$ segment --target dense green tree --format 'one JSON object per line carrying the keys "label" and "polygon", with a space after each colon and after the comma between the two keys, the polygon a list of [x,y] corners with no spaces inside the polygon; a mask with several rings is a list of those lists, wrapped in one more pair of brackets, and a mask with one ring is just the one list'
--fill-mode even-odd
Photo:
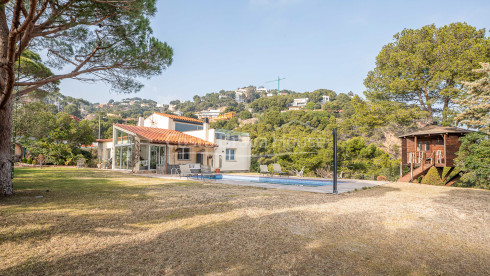
{"label": "dense green tree", "polygon": [[376,59],[376,68],[369,72],[364,82],[367,88],[366,95],[370,100],[392,100],[409,103],[417,103],[421,109],[428,112],[431,120],[437,111],[438,107],[442,106],[443,121],[447,123],[451,105],[454,99],[460,95],[463,87],[462,81],[472,81],[481,74],[470,71],[479,66],[479,62],[486,61],[490,58],[490,41],[485,35],[485,29],[478,29],[464,23],[454,23],[438,28],[434,25],[428,25],[416,30],[406,29],[394,36],[394,41],[384,46]]}
{"label": "dense green tree", "polygon": [[40,139],[46,136],[46,134],[50,132],[50,130],[56,126],[56,118],[55,113],[56,111],[54,106],[49,106],[41,102],[32,102],[34,103],[25,104],[20,106],[15,113],[15,120],[14,118],[15,125],[15,129],[17,137],[23,141],[33,139]]}
{"label": "dense green tree", "polygon": [[465,173],[463,174],[460,185],[465,186],[474,186],[487,189],[490,189],[490,140],[488,135],[480,132],[474,132],[466,135],[459,139],[462,143],[458,152],[456,160],[457,168]]}
{"label": "dense green tree", "polygon": [[78,106],[74,104],[70,104],[66,106],[65,105],[64,112],[77,117],[80,118],[81,116],[80,110]]}
{"label": "dense green tree", "polygon": [[[99,80],[109,83],[115,91],[130,92],[137,91],[143,86],[136,80],[161,73],[172,61],[172,49],[166,44],[151,36],[150,17],[155,15],[155,0],[122,1],[101,1],[81,0],[75,1],[55,0],[5,0],[0,4],[0,48],[2,63],[0,70],[0,182],[2,188],[1,194],[8,195],[13,193],[11,178],[11,127],[12,95],[21,96],[47,87],[63,79],[84,77],[84,79]],[[34,52],[47,52],[49,59],[48,64],[60,70],[61,74],[35,78],[27,73],[18,81],[14,72],[16,62],[27,49]],[[14,86],[18,86],[20,91],[14,92]]]}
{"label": "dense green tree", "polygon": [[490,133],[490,63],[482,63],[482,69],[476,69],[475,71],[488,74],[486,76],[476,81],[465,83],[467,87],[468,91],[462,95],[460,99],[454,101],[459,104],[462,110],[456,117],[456,121],[484,132]]}
{"label": "dense green tree", "polygon": [[[40,105],[34,103],[33,106],[25,109],[25,111],[35,111],[36,120],[34,121],[40,125],[33,125],[33,128],[23,128],[32,125],[32,122],[25,125],[20,124],[19,129],[23,135],[21,141],[26,147],[30,155],[35,157],[41,154],[46,158],[47,162],[62,165],[68,161],[74,159],[74,156],[80,153],[79,149],[81,145],[91,145],[95,140],[93,129],[90,121],[86,120],[78,121],[71,118],[71,115],[66,113],[58,113],[56,116],[49,112],[44,112],[38,109]],[[39,131],[45,131],[42,133]]]}
{"label": "dense green tree", "polygon": [[244,120],[252,118],[252,113],[250,111],[246,110],[242,111],[241,111],[239,116],[240,118],[240,119]]}

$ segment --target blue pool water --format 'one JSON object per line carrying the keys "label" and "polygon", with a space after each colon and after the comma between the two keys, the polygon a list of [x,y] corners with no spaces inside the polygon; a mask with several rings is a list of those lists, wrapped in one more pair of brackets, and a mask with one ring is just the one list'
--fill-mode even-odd
{"label": "blue pool water", "polygon": [[248,176],[236,175],[221,174],[210,177],[206,177],[208,178],[229,180],[240,181],[263,183],[279,184],[288,185],[314,186],[322,186],[333,185],[332,181],[328,180],[304,179],[293,178],[281,177],[282,178],[276,177]]}

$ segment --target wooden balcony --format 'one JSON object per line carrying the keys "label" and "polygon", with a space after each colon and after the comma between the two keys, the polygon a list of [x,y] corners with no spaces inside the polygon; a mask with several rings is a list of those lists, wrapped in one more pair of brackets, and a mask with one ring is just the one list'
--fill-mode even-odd
{"label": "wooden balcony", "polygon": [[434,165],[438,167],[444,167],[446,163],[444,150],[437,150],[433,151],[416,151],[408,152],[408,165],[421,166],[423,167],[430,166]]}

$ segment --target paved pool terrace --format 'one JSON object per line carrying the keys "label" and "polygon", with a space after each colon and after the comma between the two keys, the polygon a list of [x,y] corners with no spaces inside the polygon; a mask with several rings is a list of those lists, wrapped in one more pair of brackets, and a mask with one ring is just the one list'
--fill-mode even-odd
{"label": "paved pool terrace", "polygon": [[[321,193],[333,193],[332,179],[313,178],[305,177],[264,177],[256,175],[246,174],[240,174],[234,173],[232,174],[221,174],[222,178],[218,177],[217,179],[211,178],[204,179],[204,181],[217,183],[227,185],[247,186],[258,187],[269,189],[279,189],[299,191]],[[356,190],[354,189],[360,190],[364,187],[373,187],[389,183],[388,181],[352,180],[354,179],[339,179],[337,189],[339,193],[343,193]],[[167,179],[184,180],[189,180],[194,181],[198,180],[203,181],[202,179],[163,175],[147,175],[147,176]]]}

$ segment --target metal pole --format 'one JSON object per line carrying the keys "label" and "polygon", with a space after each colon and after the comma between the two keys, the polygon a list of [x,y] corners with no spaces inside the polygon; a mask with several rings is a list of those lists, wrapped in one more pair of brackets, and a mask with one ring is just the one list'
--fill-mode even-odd
{"label": "metal pole", "polygon": [[334,163],[333,182],[333,194],[338,194],[337,185],[337,130],[335,127],[333,130],[333,159]]}

